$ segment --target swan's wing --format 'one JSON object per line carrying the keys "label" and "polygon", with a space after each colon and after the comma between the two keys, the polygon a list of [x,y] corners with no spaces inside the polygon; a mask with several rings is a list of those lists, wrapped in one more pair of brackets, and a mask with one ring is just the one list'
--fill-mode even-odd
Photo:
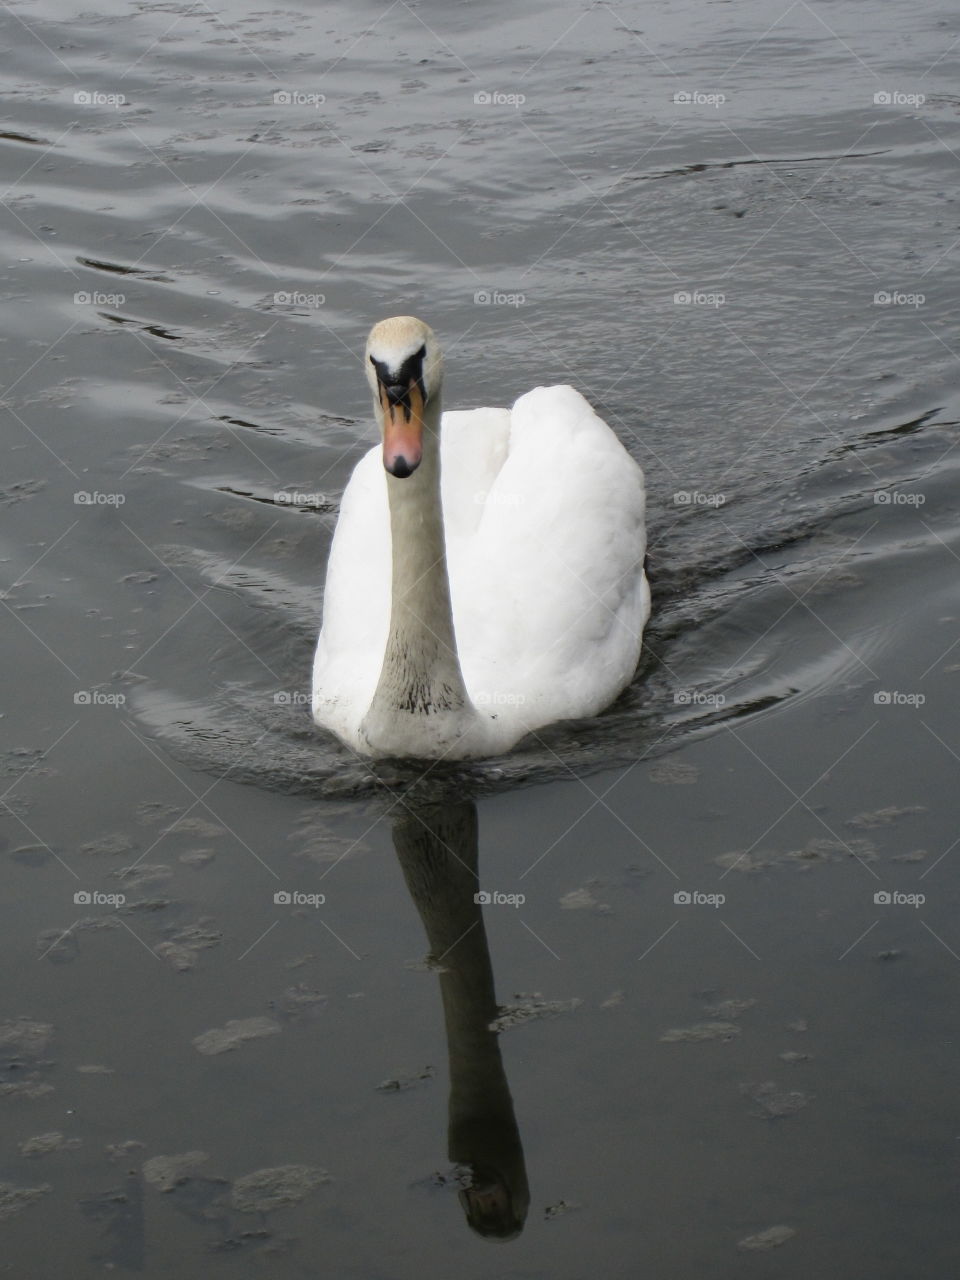
{"label": "swan's wing", "polygon": [[512,409],[508,452],[486,495],[474,535],[460,547],[450,566],[459,651],[467,685],[475,701],[493,710],[499,701],[500,715],[542,725],[552,719],[592,715],[609,703],[631,678],[639,656],[641,632],[649,611],[649,594],[643,574],[645,543],[643,474],[612,432],[574,388],[560,386],[533,390],[519,399]]}
{"label": "swan's wing", "polygon": [[449,550],[451,542],[474,535],[481,518],[487,495],[507,456],[509,441],[511,412],[502,408],[480,408],[472,410],[444,412],[441,424],[441,481],[445,531]]}
{"label": "swan's wing", "polygon": [[391,590],[391,538],[385,476],[380,445],[373,448],[357,463],[343,496],[328,563],[324,595],[323,620],[313,671],[314,716],[349,741],[373,697],[383,661],[389,625]]}

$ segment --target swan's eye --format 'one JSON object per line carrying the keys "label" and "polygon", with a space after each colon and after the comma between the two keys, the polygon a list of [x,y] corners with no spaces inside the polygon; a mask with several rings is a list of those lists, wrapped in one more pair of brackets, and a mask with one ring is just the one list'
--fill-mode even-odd
{"label": "swan's eye", "polygon": [[389,397],[395,401],[408,392],[411,385],[417,385],[425,402],[427,398],[423,380],[423,361],[426,354],[426,343],[421,348],[406,358],[398,368],[394,369],[385,361],[379,360],[371,354],[369,358],[375,370],[378,381]]}

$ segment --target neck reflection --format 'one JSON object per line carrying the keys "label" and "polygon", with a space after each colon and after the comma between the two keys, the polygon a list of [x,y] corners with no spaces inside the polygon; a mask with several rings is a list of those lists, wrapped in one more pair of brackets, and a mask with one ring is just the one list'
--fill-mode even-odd
{"label": "neck reflection", "polygon": [[448,1046],[450,1087],[448,1138],[448,1157],[466,1171],[470,1183],[459,1192],[469,1227],[487,1239],[510,1240],[522,1232],[530,1201],[523,1152],[496,1031],[489,1029],[499,1011],[495,995],[493,972],[478,894],[478,821],[475,803],[467,800],[411,805],[393,825],[394,845],[409,891],[423,923],[439,978]]}

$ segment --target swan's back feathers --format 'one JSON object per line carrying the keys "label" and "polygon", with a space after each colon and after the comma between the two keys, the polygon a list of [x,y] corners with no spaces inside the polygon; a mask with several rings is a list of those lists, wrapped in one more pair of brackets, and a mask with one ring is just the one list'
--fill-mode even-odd
{"label": "swan's back feathers", "polygon": [[534,726],[558,719],[593,715],[610,702],[628,681],[636,667],[649,603],[642,570],[645,544],[643,476],[615,436],[579,393],[568,386],[538,388],[521,397],[512,408],[508,454],[487,495],[475,538],[455,548],[451,586],[464,678],[473,699],[505,721]]}
{"label": "swan's back feathers", "polygon": [[[644,571],[644,477],[611,430],[573,387],[535,388],[516,401],[513,408],[444,412],[441,430],[441,482],[451,599],[461,668],[471,701],[492,720],[496,749],[505,750],[529,730],[563,719],[592,716],[609,704],[631,678],[639,657],[641,632],[650,608]],[[388,635],[391,603],[391,539],[385,475],[378,445],[361,459],[345,491],[328,567],[323,624],[314,673],[315,716],[350,742],[376,691]]]}

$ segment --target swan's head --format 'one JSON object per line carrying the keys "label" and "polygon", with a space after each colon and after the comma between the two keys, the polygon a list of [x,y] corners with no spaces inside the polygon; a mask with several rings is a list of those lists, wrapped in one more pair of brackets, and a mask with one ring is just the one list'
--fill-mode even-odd
{"label": "swan's head", "polygon": [[416,317],[398,316],[381,321],[372,329],[367,340],[365,366],[368,381],[374,394],[378,419],[382,422],[384,467],[395,477],[404,478],[412,474],[422,459],[426,406],[438,401],[442,377],[442,359],[435,333]]}

